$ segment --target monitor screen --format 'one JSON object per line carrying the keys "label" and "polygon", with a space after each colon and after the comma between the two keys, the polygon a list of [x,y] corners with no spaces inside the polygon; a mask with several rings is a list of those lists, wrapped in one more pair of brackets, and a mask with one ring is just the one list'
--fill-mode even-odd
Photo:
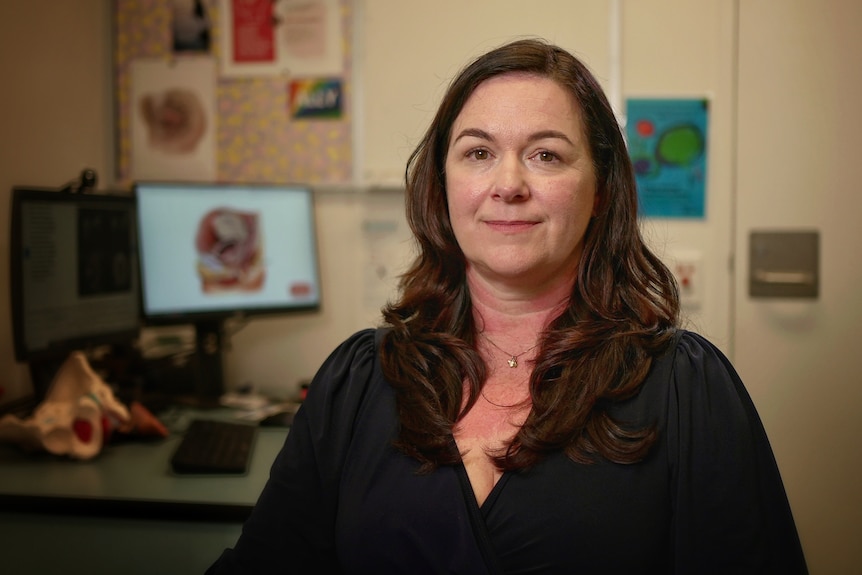
{"label": "monitor screen", "polygon": [[312,190],[306,187],[291,185],[264,185],[140,182],[135,185],[140,248],[142,312],[147,324],[195,323],[234,316],[316,309],[321,305]]}
{"label": "monitor screen", "polygon": [[12,192],[10,239],[10,290],[12,301],[13,344],[17,361],[62,361],[72,350],[85,350],[105,344],[131,344],[138,336],[140,327],[135,207],[131,196],[59,192],[46,189],[15,187]]}

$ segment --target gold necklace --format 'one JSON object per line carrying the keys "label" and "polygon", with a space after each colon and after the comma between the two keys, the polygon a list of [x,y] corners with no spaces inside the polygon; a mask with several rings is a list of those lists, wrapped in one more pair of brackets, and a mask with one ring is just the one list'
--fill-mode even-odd
{"label": "gold necklace", "polygon": [[519,364],[518,363],[518,358],[539,346],[538,342],[531,347],[517,354],[513,354],[503,349],[499,346],[487,336],[484,332],[480,332],[480,335],[485,339],[493,346],[506,355],[510,356],[507,362],[510,368],[517,368]]}
{"label": "gold necklace", "polygon": [[527,401],[530,399],[529,396],[518,402],[513,404],[503,404],[497,403],[489,399],[485,394],[483,388],[480,392],[481,397],[489,404],[499,408],[509,409],[517,407],[521,408],[527,405]]}

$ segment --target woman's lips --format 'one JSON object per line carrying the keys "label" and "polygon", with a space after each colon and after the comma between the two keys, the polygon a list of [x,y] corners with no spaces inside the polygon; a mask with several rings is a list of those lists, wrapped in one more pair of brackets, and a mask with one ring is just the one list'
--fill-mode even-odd
{"label": "woman's lips", "polygon": [[512,234],[522,232],[531,229],[539,222],[522,220],[488,220],[484,222],[488,227],[495,231]]}

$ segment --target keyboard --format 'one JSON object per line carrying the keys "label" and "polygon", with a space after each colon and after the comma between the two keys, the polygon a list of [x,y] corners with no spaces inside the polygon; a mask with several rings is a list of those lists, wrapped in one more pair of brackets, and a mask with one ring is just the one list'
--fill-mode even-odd
{"label": "keyboard", "polygon": [[173,472],[180,474],[247,474],[257,432],[257,426],[238,422],[202,419],[192,419],[170,461]]}

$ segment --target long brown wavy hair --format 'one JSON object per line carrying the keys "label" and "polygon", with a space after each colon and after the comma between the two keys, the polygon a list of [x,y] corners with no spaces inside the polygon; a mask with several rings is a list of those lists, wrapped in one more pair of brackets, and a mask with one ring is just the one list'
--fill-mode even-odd
{"label": "long brown wavy hair", "polygon": [[584,64],[567,51],[536,38],[511,42],[484,54],[467,66],[451,83],[428,130],[408,161],[406,172],[406,210],[419,253],[400,281],[400,299],[383,307],[384,322],[391,327],[383,341],[381,354],[382,370],[396,392],[400,429],[395,446],[421,462],[423,471],[460,461],[452,436],[454,426],[475,403],[486,377],[486,367],[476,350],[476,330],[465,275],[466,261],[452,231],[446,196],[444,167],[453,123],[475,88],[489,78],[514,72],[529,73],[552,79],[571,93],[580,108],[597,178],[598,209],[586,232],[585,244],[568,306],[544,331],[529,383],[533,409],[505,452],[494,457],[502,470],[526,469],[551,452],[565,451],[573,460],[587,463],[599,456],[614,462],[631,463],[642,459],[657,437],[654,427],[631,428],[608,415],[611,404],[635,395],[648,372],[653,358],[666,347],[678,323],[678,292],[672,274],[645,245],[637,222],[637,196],[634,174],[621,130],[599,83]]}

